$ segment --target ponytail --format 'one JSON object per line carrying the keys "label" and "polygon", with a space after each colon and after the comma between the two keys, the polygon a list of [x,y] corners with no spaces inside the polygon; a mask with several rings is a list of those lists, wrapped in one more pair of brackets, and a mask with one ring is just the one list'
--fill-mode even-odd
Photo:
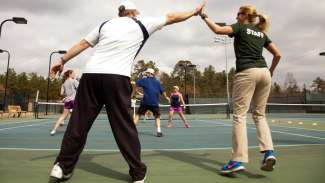
{"label": "ponytail", "polygon": [[125,9],[127,8],[123,5],[121,5],[120,7],[119,5],[118,12],[118,16],[121,17],[132,16],[132,17],[137,15],[138,14],[140,13],[135,9]]}
{"label": "ponytail", "polygon": [[257,25],[256,26],[263,32],[267,32],[269,28],[269,18],[266,16],[262,14],[259,14],[258,17],[259,17],[259,21]]}
{"label": "ponytail", "polygon": [[63,82],[65,82],[70,76],[71,73],[72,75],[73,71],[74,70],[67,70],[63,75]]}
{"label": "ponytail", "polygon": [[124,5],[121,5],[118,9],[119,13],[118,14],[119,17],[122,17],[126,16],[126,9]]}
{"label": "ponytail", "polygon": [[[248,15],[248,17],[247,19],[250,24],[253,24],[263,32],[267,32],[269,27],[269,18],[266,16],[262,14],[257,13],[256,7],[251,5],[247,5],[245,6],[241,6],[239,11],[243,13]],[[257,21],[257,18],[259,18],[259,21]]]}

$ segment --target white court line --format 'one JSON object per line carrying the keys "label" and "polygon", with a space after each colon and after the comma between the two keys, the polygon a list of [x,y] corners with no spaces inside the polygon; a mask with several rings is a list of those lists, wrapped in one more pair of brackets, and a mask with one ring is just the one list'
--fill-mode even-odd
{"label": "white court line", "polygon": [[[228,150],[232,148],[233,147],[224,147],[220,148],[196,148],[178,149],[143,149],[140,151],[144,152],[161,151],[192,151],[211,150]],[[0,148],[0,150],[5,150],[24,151],[60,151],[60,149],[47,149],[29,148]],[[321,146],[325,145],[325,144],[288,144],[284,145],[275,145],[274,147],[278,148],[279,147],[294,147],[313,146]],[[117,149],[85,149],[84,152],[121,152]],[[250,149],[260,148],[258,146],[249,146],[249,150]]]}
{"label": "white court line", "polygon": [[321,140],[325,140],[325,138],[313,136],[300,134],[285,132],[281,131],[277,131],[271,130],[271,132],[284,134],[296,136],[304,137],[308,138],[312,138]]}
{"label": "white court line", "polygon": [[321,132],[325,132],[325,130],[310,129],[306,128],[295,127],[291,127],[279,125],[271,125],[269,126],[278,127],[286,128],[297,129],[311,131]]}
{"label": "white court line", "polygon": [[[315,136],[300,134],[287,132],[272,130],[270,131],[274,133],[279,133],[288,135],[297,136],[308,138],[312,138],[321,140],[325,140],[325,138]],[[247,129],[256,130],[256,128],[247,127]]]}
{"label": "white court line", "polygon": [[[325,130],[310,129],[308,128],[295,127],[291,127],[279,125],[274,124],[270,124],[268,125],[274,127],[287,128],[298,129],[302,130],[311,131],[321,132],[325,132]],[[197,121],[209,123],[212,123],[221,124],[219,125],[223,124],[225,126],[232,126],[232,122],[229,123],[231,124],[228,124],[224,122],[219,122],[221,121],[217,119],[216,122],[215,122],[211,120],[212,121],[198,120],[194,120]],[[246,122],[248,123],[246,124],[253,125],[255,124],[253,122],[251,123]]]}
{"label": "white court line", "polygon": [[10,122],[0,123],[0,126],[3,126],[13,124],[29,123],[37,122],[46,121],[47,121],[47,119],[43,119],[41,120],[35,121],[35,119],[31,119],[29,120],[27,122],[27,120],[15,122]]}
{"label": "white court line", "polygon": [[[298,136],[308,138],[312,138],[321,140],[325,140],[325,138],[319,137],[308,135],[294,133],[279,131],[271,130],[271,132],[275,133],[288,134],[286,135]],[[255,128],[249,127],[247,127],[247,129],[256,130],[256,126]],[[220,123],[223,124],[226,126],[228,125],[229,126],[233,126],[228,124],[227,124],[223,122]],[[276,126],[281,128],[285,128],[287,127],[280,126]]]}
{"label": "white court line", "polygon": [[[195,128],[209,128],[213,127],[228,126],[223,124],[209,125],[191,125],[190,123],[190,128],[188,129]],[[164,128],[171,129],[178,128],[176,129],[181,128],[185,128],[185,127],[180,125],[171,127],[171,128],[166,127],[165,125],[161,125],[163,129]],[[149,126],[138,126],[136,127],[143,128],[152,128],[155,126],[151,126],[147,125]]]}
{"label": "white court line", "polygon": [[3,128],[0,128],[0,131],[8,130],[20,128],[28,127],[35,126],[39,126],[50,123],[54,123],[52,122],[44,122],[35,124],[27,125],[13,127]]}
{"label": "white court line", "polygon": [[[283,128],[296,129],[297,129],[309,131],[324,132],[325,132],[325,130],[310,129],[306,128],[295,127],[291,127],[278,125],[272,125],[274,124],[268,126]],[[216,122],[217,126],[232,126],[232,124],[228,124],[224,122]],[[202,121],[208,123],[216,123],[212,121],[197,120],[195,121]],[[246,123],[250,125],[254,125],[254,123]],[[255,129],[257,128],[253,128],[251,129]],[[319,138],[318,136],[317,138]]]}

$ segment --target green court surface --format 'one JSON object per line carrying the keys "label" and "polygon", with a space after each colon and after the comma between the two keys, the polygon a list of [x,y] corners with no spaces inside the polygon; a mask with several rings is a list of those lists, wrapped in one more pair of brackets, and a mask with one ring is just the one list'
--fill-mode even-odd
{"label": "green court surface", "polygon": [[[148,173],[146,183],[204,183],[259,182],[289,182],[302,183],[307,182],[316,183],[325,181],[325,114],[305,115],[280,114],[269,116],[269,121],[275,146],[278,162],[274,172],[264,172],[259,169],[262,156],[258,153],[255,127],[251,120],[248,120],[248,134],[250,150],[250,163],[245,164],[246,171],[230,177],[219,175],[218,171],[229,159],[231,151],[231,120],[210,118],[194,119],[189,120],[191,128],[185,130],[179,120],[174,120],[174,128],[169,129],[163,128],[164,137],[158,138],[154,136],[155,132],[152,119],[139,124],[138,129],[142,146],[142,157],[148,168]],[[49,136],[49,131],[55,119],[29,119],[13,120],[0,120],[0,183],[7,183],[43,183],[48,181],[48,175],[55,157],[58,153],[65,127],[62,128],[56,136]],[[118,151],[107,120],[99,117],[94,124],[90,132],[85,150],[82,154],[75,170],[73,178],[67,182],[73,183],[100,182],[108,182],[117,183],[130,182],[127,165]],[[166,121],[162,120],[163,126],[166,125]]]}

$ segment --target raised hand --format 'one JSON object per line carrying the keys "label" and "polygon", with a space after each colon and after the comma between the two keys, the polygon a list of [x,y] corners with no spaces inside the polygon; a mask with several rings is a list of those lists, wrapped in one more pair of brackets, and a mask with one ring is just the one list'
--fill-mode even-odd
{"label": "raised hand", "polygon": [[55,64],[51,67],[50,74],[51,79],[54,79],[55,78],[57,73],[61,74],[62,70],[63,72],[64,66],[64,65],[62,61],[61,60]]}
{"label": "raised hand", "polygon": [[195,11],[195,15],[197,15],[201,14],[207,2],[207,0],[205,0],[197,7],[196,7]]}

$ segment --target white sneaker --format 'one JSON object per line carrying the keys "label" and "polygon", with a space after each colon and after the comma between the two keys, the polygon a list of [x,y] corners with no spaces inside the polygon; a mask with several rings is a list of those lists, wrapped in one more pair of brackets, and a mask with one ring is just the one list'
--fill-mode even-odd
{"label": "white sneaker", "polygon": [[59,165],[59,163],[56,163],[52,169],[50,173],[50,177],[52,177],[58,180],[67,180],[71,178],[72,177],[72,173],[70,174],[64,175],[63,172],[62,168]]}
{"label": "white sneaker", "polygon": [[57,162],[52,169],[50,173],[50,176],[53,177],[60,179],[64,178],[63,177],[63,172],[61,168]]}
{"label": "white sneaker", "polygon": [[133,183],[144,183],[144,182],[146,178],[146,177],[145,175],[144,179],[136,181],[133,181]]}
{"label": "white sneaker", "polygon": [[52,130],[50,133],[51,136],[54,136],[56,134],[56,130]]}

